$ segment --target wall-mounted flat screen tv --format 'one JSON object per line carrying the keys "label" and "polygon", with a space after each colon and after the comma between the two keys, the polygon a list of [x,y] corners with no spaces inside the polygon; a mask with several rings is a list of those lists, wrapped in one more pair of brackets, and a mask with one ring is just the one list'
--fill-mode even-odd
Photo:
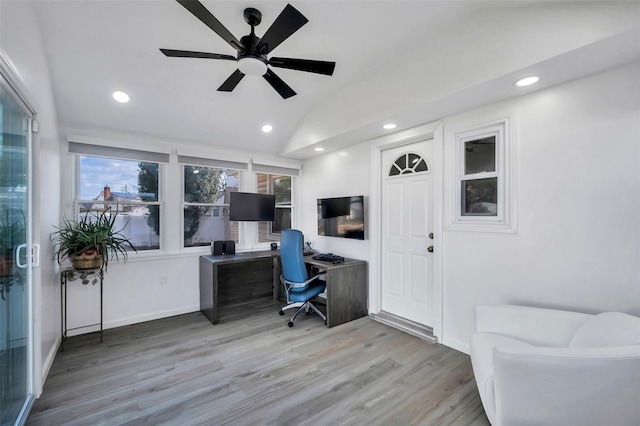
{"label": "wall-mounted flat screen tv", "polygon": [[229,221],[273,221],[275,217],[275,195],[269,194],[248,193],[240,192],[230,192],[230,202]]}
{"label": "wall-mounted flat screen tv", "polygon": [[347,197],[324,198],[317,200],[318,235],[356,239],[361,240],[365,240],[365,221],[364,196],[349,196]]}

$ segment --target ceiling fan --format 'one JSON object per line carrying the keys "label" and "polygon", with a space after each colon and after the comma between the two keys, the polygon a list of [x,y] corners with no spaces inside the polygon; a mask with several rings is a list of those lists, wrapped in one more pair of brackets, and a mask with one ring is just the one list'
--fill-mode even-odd
{"label": "ceiling fan", "polygon": [[197,0],[177,0],[180,4],[237,50],[237,56],[223,54],[167,49],[159,49],[162,53],[169,57],[179,57],[216,59],[237,61],[238,68],[217,90],[231,93],[245,75],[261,75],[285,100],[297,93],[279,77],[268,66],[322,74],[332,76],[335,66],[335,62],[279,57],[268,57],[269,53],[309,21],[291,5],[287,5],[261,38],[255,35],[254,28],[261,23],[262,16],[261,12],[253,8],[245,8],[244,13],[244,19],[251,27],[251,33],[242,37],[238,40]]}

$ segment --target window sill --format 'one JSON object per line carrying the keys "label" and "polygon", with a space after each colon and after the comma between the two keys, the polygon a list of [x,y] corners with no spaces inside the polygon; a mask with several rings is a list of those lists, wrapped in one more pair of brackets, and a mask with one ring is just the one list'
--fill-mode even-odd
{"label": "window sill", "polygon": [[457,221],[449,224],[446,228],[446,230],[451,231],[483,232],[506,233],[517,233],[515,226],[502,222],[483,222],[461,221]]}

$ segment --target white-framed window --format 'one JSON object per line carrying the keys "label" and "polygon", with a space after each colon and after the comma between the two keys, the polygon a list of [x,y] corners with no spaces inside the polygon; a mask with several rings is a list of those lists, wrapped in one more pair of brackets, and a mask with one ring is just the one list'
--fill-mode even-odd
{"label": "white-framed window", "polygon": [[275,174],[257,173],[258,187],[258,193],[269,194],[275,195],[276,206],[275,211],[275,220],[272,222],[259,222],[258,233],[258,243],[278,241],[282,229],[287,229],[292,227],[292,215],[294,206],[292,186],[294,181],[294,176]]}
{"label": "white-framed window", "polygon": [[[129,239],[136,250],[140,251],[160,249],[163,203],[160,187],[162,169],[158,161],[142,161],[135,159],[124,159],[114,155],[114,157],[103,156],[81,155],[82,152],[91,151],[82,149],[82,144],[75,144],[77,178],[75,204],[77,218],[106,211],[116,216],[115,226],[117,230]],[[127,155],[126,150],[113,149],[111,154]],[[109,155],[108,150],[103,148],[101,154]],[[131,157],[137,157],[133,151]],[[148,158],[155,158],[152,154]],[[69,151],[74,152],[73,147]]]}
{"label": "white-framed window", "polygon": [[239,243],[239,224],[235,221],[229,221],[229,206],[230,192],[238,192],[240,185],[240,174],[239,170],[205,166],[182,165],[183,231],[183,247],[209,246],[213,240],[232,240]]}
{"label": "white-framed window", "polygon": [[453,170],[451,219],[448,229],[457,230],[507,232],[515,232],[513,216],[514,212],[511,176],[510,120],[508,117],[454,133],[452,140],[454,147],[454,159]]}

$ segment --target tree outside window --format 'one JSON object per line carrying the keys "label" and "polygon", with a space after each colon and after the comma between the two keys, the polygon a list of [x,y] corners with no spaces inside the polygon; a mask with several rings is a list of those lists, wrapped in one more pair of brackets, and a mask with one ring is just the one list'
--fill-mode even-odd
{"label": "tree outside window", "polygon": [[275,195],[276,203],[275,220],[272,222],[259,222],[259,242],[269,242],[279,240],[281,230],[291,228],[292,224],[292,177],[283,175],[259,174],[257,175],[258,181],[258,193],[271,194]]}
{"label": "tree outside window", "polygon": [[184,172],[183,207],[183,215],[184,247],[202,246],[209,245],[216,240],[233,240],[238,242],[238,222],[230,222],[228,216],[229,194],[238,190],[239,182],[239,173],[235,170],[185,165],[183,168]]}

